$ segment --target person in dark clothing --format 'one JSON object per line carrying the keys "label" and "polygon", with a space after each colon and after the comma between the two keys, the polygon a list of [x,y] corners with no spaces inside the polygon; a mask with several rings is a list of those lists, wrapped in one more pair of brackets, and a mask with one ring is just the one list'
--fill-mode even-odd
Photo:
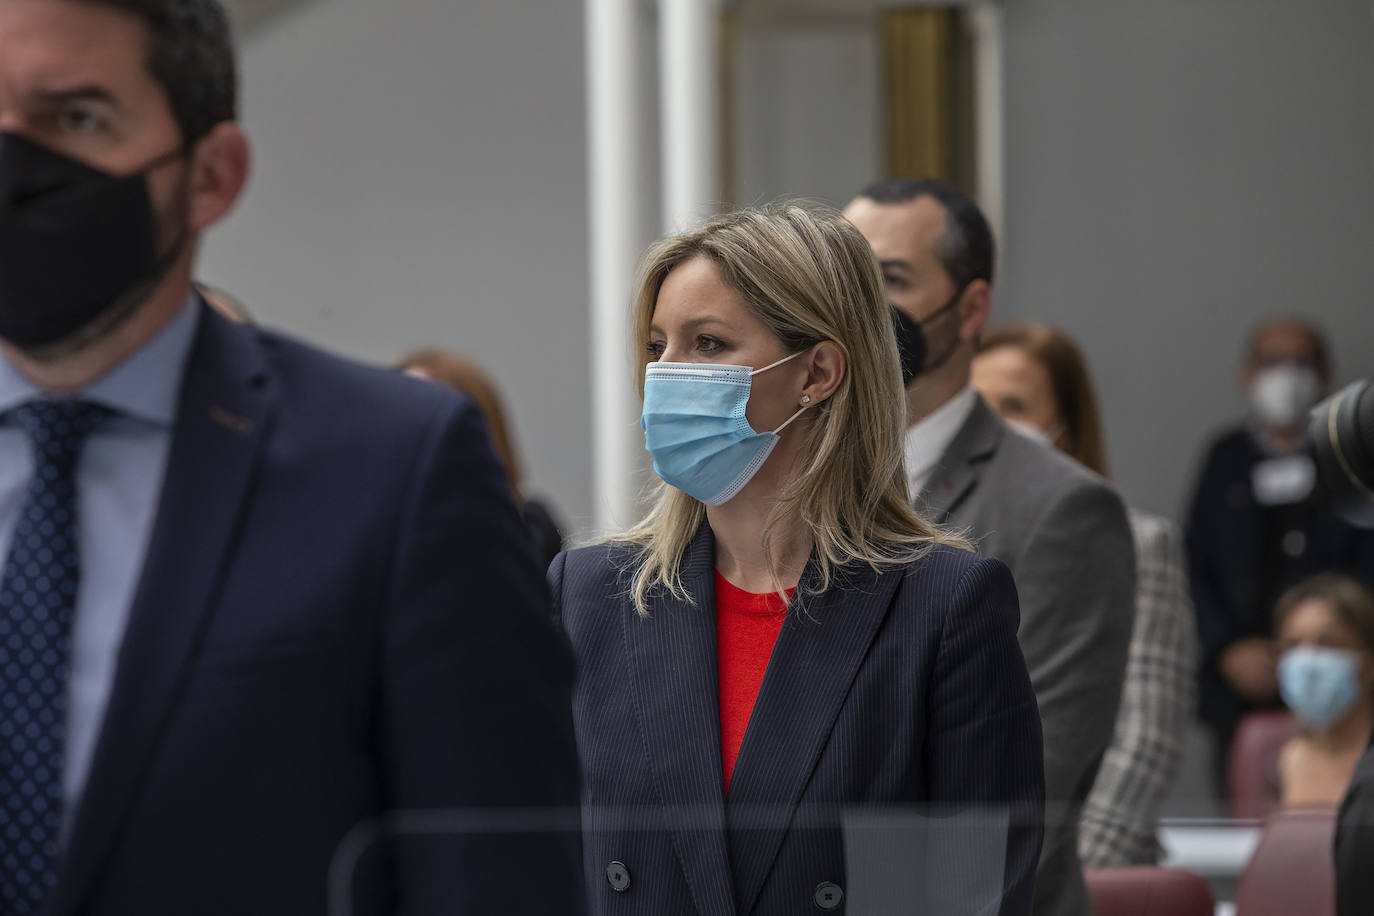
{"label": "person in dark clothing", "polygon": [[470,396],[478,406],[487,426],[492,445],[514,492],[523,519],[532,537],[539,562],[546,568],[564,547],[564,534],[554,512],[542,502],[524,495],[521,465],[497,390],[489,375],[473,362],[459,355],[429,348],[414,352],[400,361],[398,367],[412,376],[448,385]]}
{"label": "person in dark clothing", "polygon": [[1365,916],[1374,911],[1374,873],[1368,866],[1374,858],[1374,741],[1358,764],[1339,810],[1334,841],[1334,854],[1336,870],[1336,896],[1337,916]]}
{"label": "person in dark clothing", "polygon": [[1284,590],[1318,573],[1332,571],[1367,576],[1374,572],[1374,535],[1353,528],[1329,510],[1303,433],[1307,414],[1329,387],[1331,370],[1326,343],[1317,329],[1296,320],[1275,320],[1260,326],[1249,339],[1242,377],[1252,409],[1245,424],[1220,436],[1208,450],[1196,485],[1187,524],[1189,564],[1201,646],[1200,714],[1216,735],[1223,765],[1236,724],[1249,710],[1278,706],[1277,650],[1272,629],[1272,608]]}

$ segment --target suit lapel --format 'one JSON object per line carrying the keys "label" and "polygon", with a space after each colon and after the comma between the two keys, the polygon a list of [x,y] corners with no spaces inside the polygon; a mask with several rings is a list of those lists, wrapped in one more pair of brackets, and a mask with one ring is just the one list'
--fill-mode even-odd
{"label": "suit lapel", "polygon": [[947,524],[950,518],[975,487],[984,464],[995,452],[1006,429],[979,396],[973,410],[945,452],[922,492],[915,499],[916,505],[938,524]]}
{"label": "suit lapel", "polygon": [[880,575],[867,566],[840,571],[824,593],[807,598],[806,594],[819,580],[813,560],[797,592],[802,604],[790,613],[779,635],[737,759],[727,806],[730,829],[730,849],[739,913],[750,914],[787,832],[795,826],[796,809],[855,677],[890,606],[900,573]]}
{"label": "suit lapel", "polygon": [[70,837],[53,912],[62,915],[76,910],[109,854],[121,824],[138,793],[197,652],[227,559],[272,417],[268,375],[250,331],[233,326],[201,304],[200,324],[184,377],[161,496],[91,771]]}
{"label": "suit lapel", "polygon": [[637,709],[651,767],[670,821],[676,850],[699,913],[733,915],[729,866],[724,835],[723,781],[719,716],[714,576],[714,540],[705,523],[683,557],[683,584],[695,604],[665,596],[653,600],[649,619],[640,617],[631,603],[625,602],[623,625]]}

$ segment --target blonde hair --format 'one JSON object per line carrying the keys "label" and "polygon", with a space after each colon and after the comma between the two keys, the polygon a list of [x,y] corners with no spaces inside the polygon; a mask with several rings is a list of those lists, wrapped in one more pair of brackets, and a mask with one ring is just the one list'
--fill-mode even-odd
{"label": "blonde hair", "polygon": [[[675,268],[697,257],[707,258],[750,309],[792,353],[829,340],[842,349],[848,369],[834,393],[812,410],[811,422],[797,429],[805,438],[797,471],[784,487],[765,522],[763,548],[771,564],[773,535],[783,521],[803,527],[812,537],[820,575],[815,593],[828,588],[837,569],[854,562],[878,568],[911,562],[939,542],[967,548],[963,539],[941,532],[911,506],[904,467],[905,399],[892,320],[874,253],[857,229],[833,210],[792,202],[720,215],[697,228],[661,240],[648,250],[642,263],[633,308],[634,340],[639,352],[637,384],[642,399],[650,329],[661,285]],[[660,482],[646,518],[612,542],[636,547],[631,594],[639,613],[646,614],[650,595],[662,591],[689,602],[679,572],[683,555],[705,519],[705,505],[687,494]]]}

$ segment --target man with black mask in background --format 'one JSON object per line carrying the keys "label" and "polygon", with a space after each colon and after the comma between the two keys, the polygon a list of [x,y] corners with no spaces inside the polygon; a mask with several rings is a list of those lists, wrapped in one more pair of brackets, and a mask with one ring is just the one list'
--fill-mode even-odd
{"label": "man with black mask in background", "polygon": [[1115,726],[1135,608],[1134,543],[1123,503],[1106,482],[1072,460],[1006,427],[970,387],[971,364],[991,307],[994,244],[988,224],[972,199],[940,182],[900,178],[868,186],[843,211],[869,240],[879,261],[889,300],[900,312],[898,330],[908,384],[907,472],[912,496],[934,521],[968,531],[982,553],[1006,562],[1015,576],[1021,605],[1020,638],[1043,722],[1046,788],[1045,842],[1037,877],[1034,912],[1040,916],[1087,916],[1091,911],[1078,853],[1078,820]]}
{"label": "man with black mask in background", "polygon": [[338,876],[355,913],[577,913],[581,898],[576,830],[532,836],[511,830],[501,810],[573,808],[578,800],[566,653],[548,623],[543,580],[472,403],[434,386],[345,362],[277,335],[224,320],[193,291],[190,278],[201,233],[228,213],[246,182],[250,151],[236,119],[234,58],[227,20],[218,0],[0,0],[0,715],[0,912],[160,916],[325,913],[329,863],[349,830],[398,809],[487,811],[490,821],[451,839],[401,839],[363,857],[363,868]]}

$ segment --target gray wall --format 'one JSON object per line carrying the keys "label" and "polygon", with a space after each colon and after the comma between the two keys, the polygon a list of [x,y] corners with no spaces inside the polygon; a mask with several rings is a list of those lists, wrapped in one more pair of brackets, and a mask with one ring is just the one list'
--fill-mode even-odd
{"label": "gray wall", "polygon": [[1374,13],[1368,0],[1151,0],[1014,0],[1006,5],[1006,254],[996,307],[999,316],[1046,319],[1073,331],[1087,348],[1102,396],[1116,476],[1131,502],[1175,516],[1183,503],[1200,445],[1217,424],[1243,410],[1235,376],[1240,339],[1259,317],[1288,310],[1314,316],[1333,336],[1341,376],[1374,372]]}
{"label": "gray wall", "polygon": [[[1005,256],[995,304],[998,318],[1033,317],[1060,323],[1084,340],[1102,392],[1116,474],[1132,503],[1176,515],[1200,444],[1214,426],[1241,411],[1233,370],[1240,337],[1258,316],[1281,310],[1310,311],[1331,330],[1344,374],[1374,371],[1374,18],[1367,0],[1011,0],[1006,15],[1007,184]],[[264,320],[354,355],[387,362],[415,344],[440,344],[474,354],[491,368],[504,390],[534,489],[548,493],[580,530],[590,513],[589,360],[623,358],[623,342],[588,342],[584,103],[581,3],[571,0],[314,0],[269,21],[244,47],[245,121],[258,146],[257,174],[240,212],[210,238],[201,274],[243,297]],[[854,55],[872,41],[845,25],[828,39],[807,25],[773,36],[747,35],[739,112],[768,130],[740,129],[739,198],[796,194],[842,201],[877,158],[878,80]],[[762,93],[790,87],[795,97],[767,109]]]}
{"label": "gray wall", "polygon": [[857,188],[867,184],[882,166],[881,46],[875,18],[869,15],[832,16],[763,23],[743,17],[736,28],[732,122],[735,199],[740,205],[762,203],[782,197],[801,196],[842,208]]}
{"label": "gray wall", "polygon": [[504,392],[533,491],[549,493],[573,526],[584,525],[590,510],[589,359],[607,357],[606,347],[589,347],[587,332],[586,168],[581,4],[564,0],[318,0],[291,10],[248,35],[242,53],[244,122],[256,146],[255,176],[239,211],[209,237],[200,275],[240,296],[261,320],[354,356],[388,363],[416,345],[444,346],[473,355],[492,371]]}

